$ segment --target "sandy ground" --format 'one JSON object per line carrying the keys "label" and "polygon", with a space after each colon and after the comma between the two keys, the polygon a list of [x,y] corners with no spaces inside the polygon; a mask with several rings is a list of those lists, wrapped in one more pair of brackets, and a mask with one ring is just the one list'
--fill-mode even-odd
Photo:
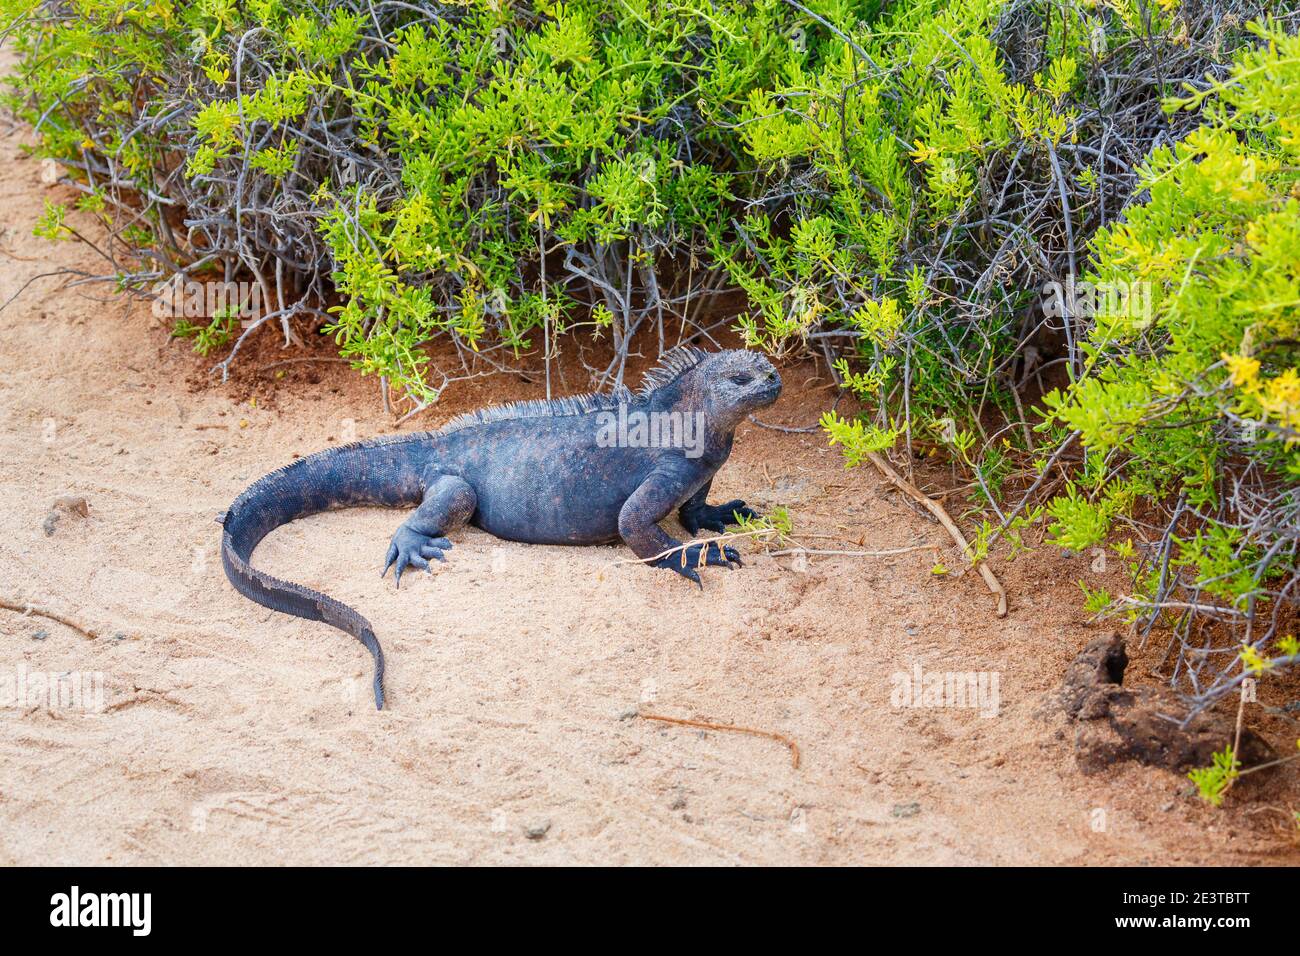
{"label": "sandy ground", "polygon": [[[139,305],[96,286],[69,289],[40,278],[0,314],[0,600],[59,612],[98,637],[37,617],[0,610],[0,675],[103,675],[105,711],[43,704],[0,708],[0,864],[498,863],[957,864],[1296,862],[1300,858],[1281,821],[1297,795],[1295,765],[1241,791],[1219,812],[1200,804],[1180,775],[1126,764],[1092,777],[1078,773],[1063,720],[1038,714],[1069,658],[1099,631],[1078,609],[1077,579],[1124,583],[1047,549],[998,568],[1012,599],[1004,620],[976,575],[932,575],[935,559],[960,567],[942,532],[866,470],[847,472],[821,437],[742,428],[714,496],[789,507],[808,546],[875,550],[931,543],[939,547],[883,558],[769,557],[750,544],[744,571],[710,570],[702,595],[684,580],[628,563],[625,548],[568,549],[507,544],[474,530],[459,534],[450,562],[398,591],[377,570],[399,514],[367,509],[315,517],[276,531],[255,555],[265,569],[332,593],[372,619],[388,651],[390,710],[378,714],[369,702],[369,659],[358,643],[332,629],[262,610],[233,592],[220,570],[216,516],[246,484],[299,453],[393,429],[376,402],[375,385],[334,364],[261,367],[289,356],[269,333],[247,352],[240,376],[223,387]],[[99,272],[103,261],[81,243],[50,244],[29,234],[44,197],[68,199],[66,187],[45,187],[16,130],[0,141],[0,300],[40,273],[67,267]],[[893,674],[923,670],[997,672],[1000,697],[996,717],[968,709],[892,707]],[[466,407],[539,393],[539,387],[500,377],[460,385],[408,427],[430,428]],[[810,366],[787,369],[787,394],[767,418],[796,425],[815,420],[820,400]],[[801,766],[779,740],[655,724],[637,711],[751,726],[797,741]],[[44,527],[54,499],[82,494],[91,511]],[[1288,748],[1284,725],[1271,738]]]}

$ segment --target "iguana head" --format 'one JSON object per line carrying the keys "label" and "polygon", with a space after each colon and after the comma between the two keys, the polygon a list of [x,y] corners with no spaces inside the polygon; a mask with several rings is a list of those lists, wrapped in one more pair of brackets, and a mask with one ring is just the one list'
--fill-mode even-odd
{"label": "iguana head", "polygon": [[662,401],[686,412],[704,414],[711,432],[721,435],[730,432],[750,413],[774,403],[781,392],[782,383],[779,374],[766,357],[757,352],[741,350],[710,352],[684,345],[665,353],[656,365],[644,374],[640,394],[644,398],[654,395],[662,395]]}
{"label": "iguana head", "polygon": [[731,430],[750,413],[773,404],[780,394],[782,386],[781,378],[769,360],[761,354],[753,351],[733,350],[710,354],[693,371],[697,392],[702,398],[703,410],[713,428],[721,430]]}

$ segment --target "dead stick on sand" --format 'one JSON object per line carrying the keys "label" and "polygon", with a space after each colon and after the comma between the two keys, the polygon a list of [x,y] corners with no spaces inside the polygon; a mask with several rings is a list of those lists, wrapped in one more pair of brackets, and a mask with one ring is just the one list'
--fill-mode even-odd
{"label": "dead stick on sand", "polygon": [[779,733],[751,728],[684,719],[658,715],[641,713],[637,715],[644,719],[710,730],[735,732],[772,739],[782,743],[789,747],[792,757],[792,765],[794,769],[798,769],[800,765],[800,751],[797,744],[790,738]]}
{"label": "dead stick on sand", "polygon": [[656,561],[669,555],[679,552],[684,552],[694,545],[720,544],[724,542],[746,538],[752,538],[757,539],[777,534],[777,529],[771,528],[761,528],[753,531],[729,532],[714,537],[688,541],[646,558],[619,559],[611,562],[616,565],[631,564],[641,564]]}
{"label": "dead stick on sand", "polygon": [[[969,559],[969,545],[964,535],[946,511],[943,506],[922,492],[896,472],[883,457],[871,451],[867,456],[872,463],[885,478],[932,513],[940,522]],[[997,617],[1001,618],[1007,615],[1008,608],[1006,592],[996,577],[984,561],[976,565],[988,588],[998,599]]]}
{"label": "dead stick on sand", "polygon": [[71,620],[57,613],[29,604],[19,604],[0,599],[0,607],[17,612],[25,616],[33,615],[48,619],[64,625],[78,632],[91,639],[97,639],[99,634],[86,628]]}
{"label": "dead stick on sand", "polygon": [[768,552],[769,556],[773,557],[794,555],[866,557],[883,557],[899,555],[920,550],[939,550],[937,545],[928,545],[922,545],[880,550],[844,550],[822,549],[792,548]]}

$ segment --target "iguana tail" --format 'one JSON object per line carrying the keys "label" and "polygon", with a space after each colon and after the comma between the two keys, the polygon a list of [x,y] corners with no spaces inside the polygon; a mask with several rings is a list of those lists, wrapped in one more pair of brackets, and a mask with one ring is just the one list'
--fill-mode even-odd
{"label": "iguana tail", "polygon": [[299,518],[337,508],[368,505],[393,507],[417,504],[422,497],[419,456],[425,434],[369,440],[313,454],[265,476],[246,489],[218,520],[223,526],[222,561],[228,579],[239,592],[265,607],[311,620],[322,621],[357,637],[376,661],[373,684],[376,707],[383,710],[384,653],[369,622],[355,610],[321,592],[273,577],[250,566],[251,555],[259,542],[275,528]]}

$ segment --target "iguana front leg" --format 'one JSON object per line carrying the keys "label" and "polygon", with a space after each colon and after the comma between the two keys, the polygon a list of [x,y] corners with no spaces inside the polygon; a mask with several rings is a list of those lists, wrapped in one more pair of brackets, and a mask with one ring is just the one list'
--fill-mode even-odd
{"label": "iguana front leg", "polygon": [[739,553],[730,546],[720,546],[715,543],[695,544],[682,548],[681,543],[662,530],[657,523],[669,514],[685,490],[682,478],[674,474],[656,471],[651,474],[624,503],[619,516],[619,534],[637,556],[653,566],[671,570],[693,581],[702,588],[702,582],[697,570],[701,565],[720,566],[742,566]]}
{"label": "iguana front leg", "polygon": [[453,547],[445,535],[466,523],[477,508],[477,497],[471,486],[460,478],[439,474],[428,481],[422,502],[416,510],[395,532],[386,556],[382,577],[396,562],[395,580],[399,588],[403,571],[409,566],[424,570],[429,568],[429,559],[446,560],[443,552]]}
{"label": "iguana front leg", "polygon": [[691,535],[696,535],[701,528],[723,533],[728,525],[737,524],[737,516],[747,520],[757,518],[759,514],[747,506],[743,500],[735,499],[720,505],[707,505],[706,500],[712,482],[711,478],[700,490],[681,506],[678,513],[683,526]]}

